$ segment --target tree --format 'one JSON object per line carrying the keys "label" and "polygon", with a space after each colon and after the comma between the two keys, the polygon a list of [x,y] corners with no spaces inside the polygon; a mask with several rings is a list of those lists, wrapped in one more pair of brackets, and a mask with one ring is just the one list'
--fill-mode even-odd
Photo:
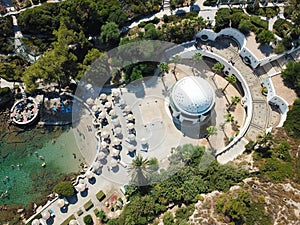
{"label": "tree", "polygon": [[216,135],[217,133],[217,128],[214,126],[210,126],[206,128],[207,133],[208,133],[206,137],[206,138],[209,142],[209,137],[213,135]]}
{"label": "tree", "polygon": [[236,83],[237,81],[237,80],[236,76],[232,74],[233,75],[226,76],[225,78],[228,82],[222,91],[224,92],[228,86],[229,84],[233,84],[232,85]]}
{"label": "tree", "polygon": [[273,33],[271,31],[267,30],[262,30],[257,36],[256,38],[259,43],[264,44],[268,44],[275,39],[275,37]]}
{"label": "tree", "polygon": [[165,62],[161,62],[163,63],[160,63],[158,67],[159,67],[159,71],[162,75],[163,76],[166,74],[164,73],[169,73],[169,67],[167,63]]}
{"label": "tree", "polygon": [[149,161],[148,159],[144,159],[141,155],[137,155],[135,159],[133,159],[131,164],[129,168],[132,178],[132,182],[135,184],[139,186],[144,186],[148,184],[149,178]]}
{"label": "tree", "polygon": [[60,195],[62,195],[68,197],[70,197],[74,195],[75,191],[73,184],[70,182],[61,182],[56,185],[55,184],[53,191]]}
{"label": "tree", "polygon": [[284,127],[288,135],[298,139],[300,138],[300,122],[299,118],[300,112],[300,100],[299,98],[294,101],[292,109],[288,111],[286,120],[284,123]]}
{"label": "tree", "polygon": [[174,63],[173,74],[175,78],[176,82],[178,80],[176,76],[176,69],[177,65],[181,60],[181,56],[177,55],[176,55],[171,58],[171,62]]}
{"label": "tree", "polygon": [[242,99],[238,96],[232,96],[231,99],[231,103],[228,107],[228,110],[230,110],[233,105],[237,105],[241,100]]}
{"label": "tree", "polygon": [[300,62],[290,61],[289,61],[286,66],[286,67],[282,72],[282,76],[285,81],[289,83],[289,85],[290,85],[295,88],[298,95],[300,94]]}
{"label": "tree", "polygon": [[195,64],[200,63],[198,62],[202,61],[202,54],[200,52],[196,52],[192,57],[193,65],[194,63],[192,70],[194,74],[194,70]]}
{"label": "tree", "polygon": [[214,78],[217,72],[218,73],[222,73],[224,68],[224,65],[222,63],[218,62],[214,64],[212,68],[212,69],[214,72],[214,74],[212,78]]}
{"label": "tree", "polygon": [[173,212],[166,212],[163,217],[163,221],[164,225],[173,225],[174,223],[174,217],[172,213]]}
{"label": "tree", "polygon": [[250,33],[252,26],[251,22],[249,21],[251,20],[248,20],[242,19],[239,24],[238,26],[238,30],[240,30],[243,34],[248,35]]}
{"label": "tree", "polygon": [[225,119],[225,123],[233,123],[234,121],[234,116],[232,114],[228,113],[224,115]]}
{"label": "tree", "polygon": [[89,214],[85,216],[84,219],[84,223],[87,225],[92,225],[93,224],[93,220],[90,214]]}
{"label": "tree", "polygon": [[113,45],[118,43],[119,41],[120,35],[120,31],[117,24],[113,22],[107,22],[106,24],[101,27],[100,41],[108,45],[113,46]]}

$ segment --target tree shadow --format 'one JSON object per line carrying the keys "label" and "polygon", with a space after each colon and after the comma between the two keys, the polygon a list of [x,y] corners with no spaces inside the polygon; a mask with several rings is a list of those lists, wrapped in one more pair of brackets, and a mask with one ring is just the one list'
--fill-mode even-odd
{"label": "tree shadow", "polygon": [[67,197],[67,199],[70,204],[76,204],[78,201],[78,197],[76,193],[75,195],[74,195],[71,197]]}

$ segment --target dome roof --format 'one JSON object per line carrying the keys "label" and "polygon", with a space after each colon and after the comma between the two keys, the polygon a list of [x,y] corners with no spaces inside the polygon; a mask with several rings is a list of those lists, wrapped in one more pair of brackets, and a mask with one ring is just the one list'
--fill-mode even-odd
{"label": "dome roof", "polygon": [[189,115],[193,115],[194,116],[203,114],[209,111],[213,107],[214,103],[215,95],[213,90],[210,84],[205,80],[199,77],[191,76],[187,76],[189,77],[185,77],[174,84],[171,93],[171,100],[174,104],[177,109]]}

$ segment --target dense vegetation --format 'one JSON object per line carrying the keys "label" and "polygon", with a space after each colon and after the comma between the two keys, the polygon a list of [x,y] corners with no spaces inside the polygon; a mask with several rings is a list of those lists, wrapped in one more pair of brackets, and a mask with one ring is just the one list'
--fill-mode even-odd
{"label": "dense vegetation", "polygon": [[0,31],[1,29],[0,36],[0,53],[5,54],[7,54],[12,53],[13,49],[13,40],[14,36],[13,29],[12,18],[10,17],[0,17]]}
{"label": "dense vegetation", "polygon": [[66,182],[61,182],[54,186],[53,190],[58,194],[66,197],[70,197],[74,195],[75,194],[75,190],[73,184],[71,182],[65,181]]}
{"label": "dense vegetation", "polygon": [[274,40],[274,36],[272,32],[268,31],[268,22],[264,20],[260,19],[260,17],[258,16],[249,16],[243,12],[243,10],[235,8],[231,9],[223,8],[217,11],[215,19],[216,20],[216,24],[214,28],[215,31],[218,32],[222,29],[230,26],[239,30],[246,35],[248,35],[251,31],[255,33],[257,36],[257,41],[260,43],[264,44],[268,44],[272,41]]}
{"label": "dense vegetation", "polygon": [[287,118],[284,124],[284,126],[286,130],[289,135],[295,138],[300,138],[300,123],[299,119],[300,111],[300,100],[299,98],[295,100],[292,108],[287,114]]}
{"label": "dense vegetation", "polygon": [[[210,165],[203,165],[202,157],[210,157],[205,155],[203,147],[188,145],[184,145],[173,150],[173,154],[169,157],[170,167],[165,171],[151,175],[150,180],[163,180],[151,186],[141,187],[130,186],[126,193],[131,203],[125,206],[123,213],[118,220],[118,224],[146,224],[151,221],[157,216],[167,210],[170,205],[180,205],[184,204],[189,207],[181,209],[176,212],[176,216],[174,224],[186,224],[188,217],[191,213],[192,205],[199,200],[200,193],[207,193],[214,190],[227,191],[234,184],[239,182],[247,176],[246,172],[228,165],[219,165],[214,159]],[[183,210],[188,214],[183,218],[179,218],[184,214]],[[206,158],[205,162],[210,163],[209,158]],[[172,221],[172,218],[165,218],[165,220]],[[168,174],[173,174],[171,178]],[[166,177],[169,176],[167,179],[161,179]]]}
{"label": "dense vegetation", "polygon": [[284,80],[287,84],[288,86],[294,88],[297,93],[299,97],[300,95],[300,62],[290,61],[289,61],[286,66],[286,67],[282,72],[282,76]]}
{"label": "dense vegetation", "polygon": [[225,194],[218,199],[216,206],[217,212],[222,213],[230,218],[230,221],[234,222],[234,224],[251,224],[270,225],[272,224],[271,220],[271,216],[265,212],[265,201],[263,196],[255,200],[251,198],[250,193],[244,190],[239,190],[238,193],[230,194]]}

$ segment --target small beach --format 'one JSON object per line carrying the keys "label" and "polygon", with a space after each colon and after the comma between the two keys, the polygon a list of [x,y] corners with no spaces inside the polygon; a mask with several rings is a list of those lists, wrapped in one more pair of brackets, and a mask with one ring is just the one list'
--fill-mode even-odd
{"label": "small beach", "polygon": [[64,127],[58,128],[49,128],[45,130],[38,128],[28,131],[19,133],[13,137],[15,141],[11,141],[11,134],[5,135],[5,139],[1,139],[0,149],[1,153],[0,162],[0,204],[15,205],[27,206],[31,202],[39,201],[42,196],[50,194],[53,186],[64,174],[79,172],[84,161],[83,157],[78,149],[72,129]]}

